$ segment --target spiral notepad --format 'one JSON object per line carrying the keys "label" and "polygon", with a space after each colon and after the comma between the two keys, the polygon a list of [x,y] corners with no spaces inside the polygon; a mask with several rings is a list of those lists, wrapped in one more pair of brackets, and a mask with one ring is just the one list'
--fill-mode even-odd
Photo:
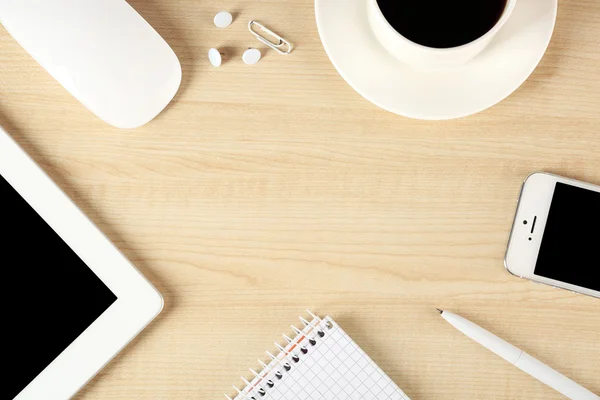
{"label": "spiral notepad", "polygon": [[237,395],[232,398],[226,395],[229,400],[320,400],[411,400],[329,316],[323,319],[311,314],[311,321],[300,318],[305,327],[301,330],[292,326],[296,334],[294,339],[284,335],[287,342],[285,347],[275,343],[280,352],[276,356],[267,351],[271,361],[267,364],[259,360],[263,368],[260,372],[252,371],[254,378],[250,381],[243,378],[246,386],[242,391],[234,385]]}

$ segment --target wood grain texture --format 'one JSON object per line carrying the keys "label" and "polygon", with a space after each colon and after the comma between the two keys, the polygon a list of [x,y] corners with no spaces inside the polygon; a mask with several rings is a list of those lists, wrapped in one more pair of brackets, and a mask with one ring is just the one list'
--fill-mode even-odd
{"label": "wood grain texture", "polygon": [[[469,118],[443,122],[414,121],[382,111],[361,98],[336,73],[318,40],[312,0],[262,1],[132,0],[132,4],[172,46],[183,65],[183,84],[173,103],[155,120],[141,129],[124,131],[111,128],[89,113],[23,51],[4,30],[0,31],[0,123],[164,294],[166,305],[163,314],[81,392],[77,399],[219,399],[264,354],[305,308],[332,316],[413,399],[558,399],[562,397],[461,335],[438,316],[435,306],[456,311],[496,333],[600,394],[600,301],[516,279],[504,270],[503,257],[521,182],[531,171],[542,170],[600,184],[600,3],[596,0],[561,0],[556,30],[547,54],[529,80],[503,103]],[[289,58],[267,51],[259,65],[245,66],[240,53],[249,45],[264,49],[245,29],[249,19],[259,19],[298,46]],[[219,69],[212,68],[205,57],[210,46],[225,49],[231,58]],[[212,18],[221,9],[235,12],[235,23],[225,31],[213,27]]]}

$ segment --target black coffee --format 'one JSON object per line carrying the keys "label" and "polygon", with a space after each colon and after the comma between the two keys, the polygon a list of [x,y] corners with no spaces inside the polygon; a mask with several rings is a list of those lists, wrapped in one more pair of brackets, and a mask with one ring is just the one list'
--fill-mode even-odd
{"label": "black coffee", "polygon": [[418,44],[435,48],[450,48],[466,44],[484,35],[498,22],[506,6],[507,0],[376,0],[383,14],[392,27],[404,37]]}

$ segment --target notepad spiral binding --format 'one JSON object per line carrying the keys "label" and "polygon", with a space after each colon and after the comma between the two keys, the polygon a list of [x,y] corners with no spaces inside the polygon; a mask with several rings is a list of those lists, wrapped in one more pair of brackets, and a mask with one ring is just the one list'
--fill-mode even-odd
{"label": "notepad spiral binding", "polygon": [[[274,342],[280,353],[276,356],[268,351],[266,352],[271,360],[269,364],[265,364],[262,360],[257,360],[262,367],[262,371],[258,372],[251,368],[249,369],[254,376],[251,382],[241,376],[246,386],[242,391],[234,385],[233,386],[237,394],[233,399],[226,394],[225,397],[229,400],[258,400],[267,395],[268,390],[273,388],[277,385],[277,381],[284,379],[286,373],[288,373],[294,368],[294,364],[300,363],[301,356],[308,355],[313,347],[317,346],[320,340],[324,339],[327,334],[326,330],[321,327],[323,320],[308,310],[307,311],[312,318],[311,323],[302,317],[298,317],[305,327],[301,330],[292,325],[291,328],[297,335],[293,339],[284,334],[283,336],[287,343],[286,347],[281,346],[278,342]],[[331,324],[326,320],[324,326],[329,329],[332,328]],[[306,345],[299,345],[305,339],[309,340]],[[301,349],[298,353],[293,351],[297,348]]]}

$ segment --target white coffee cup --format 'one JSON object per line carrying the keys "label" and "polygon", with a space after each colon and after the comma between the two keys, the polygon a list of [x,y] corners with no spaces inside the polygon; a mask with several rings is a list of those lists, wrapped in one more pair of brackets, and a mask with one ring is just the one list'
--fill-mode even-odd
{"label": "white coffee cup", "polygon": [[[495,24],[488,32],[471,42],[456,47],[444,48],[436,48],[420,45],[404,37],[392,27],[383,14],[376,0],[366,0],[368,4],[368,18],[375,35],[382,45],[394,56],[405,63],[421,69],[440,69],[462,65],[474,57],[484,49],[508,20],[518,0],[508,0],[503,13]],[[419,0],[407,0],[411,1],[421,1]]]}

